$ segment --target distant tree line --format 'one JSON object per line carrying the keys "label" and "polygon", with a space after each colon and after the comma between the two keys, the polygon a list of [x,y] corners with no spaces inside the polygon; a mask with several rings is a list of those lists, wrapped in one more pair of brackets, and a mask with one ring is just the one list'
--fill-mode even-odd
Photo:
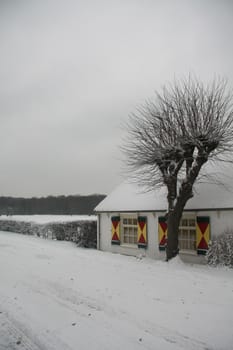
{"label": "distant tree line", "polygon": [[39,214],[68,215],[89,215],[94,213],[94,209],[98,204],[101,201],[105,198],[105,195],[97,194],[83,196],[82,195],[68,196],[52,196],[37,198],[36,197],[30,198],[0,197],[0,215],[28,215]]}

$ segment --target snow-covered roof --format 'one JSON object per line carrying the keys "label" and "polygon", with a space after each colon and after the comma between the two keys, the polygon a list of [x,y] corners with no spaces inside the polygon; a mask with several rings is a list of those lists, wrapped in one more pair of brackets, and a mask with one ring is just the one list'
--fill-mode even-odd
{"label": "snow-covered roof", "polygon": [[[95,209],[96,212],[117,212],[122,211],[126,212],[137,211],[163,211],[167,210],[167,192],[165,187],[149,192],[143,191],[142,187],[132,183],[124,182],[120,185],[102,201],[98,205]],[[194,193],[194,197],[189,200],[185,208],[186,210],[215,209],[229,209],[233,208],[233,187],[225,187],[222,185],[202,183],[196,185]]]}

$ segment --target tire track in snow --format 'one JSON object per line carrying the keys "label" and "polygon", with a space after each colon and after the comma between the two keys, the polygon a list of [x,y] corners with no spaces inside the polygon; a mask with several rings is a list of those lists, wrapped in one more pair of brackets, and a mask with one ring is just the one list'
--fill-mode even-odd
{"label": "tire track in snow", "polygon": [[43,347],[36,345],[33,341],[29,336],[25,334],[23,330],[19,328],[17,324],[12,320],[3,312],[1,312],[0,317],[0,350],[46,350]]}
{"label": "tire track in snow", "polygon": [[[214,348],[206,343],[202,341],[182,334],[166,327],[161,326],[157,324],[143,323],[145,322],[140,323],[136,320],[137,318],[131,315],[133,317],[125,316],[124,310],[118,309],[118,313],[115,308],[108,307],[110,306],[105,304],[105,307],[98,302],[86,296],[84,297],[79,293],[77,296],[77,292],[71,288],[65,287],[57,282],[46,281],[46,290],[51,289],[53,297],[57,296],[56,297],[58,301],[67,307],[69,307],[74,310],[74,307],[78,307],[85,306],[96,311],[102,311],[112,316],[117,312],[122,321],[129,322],[136,325],[140,331],[145,327],[144,335],[148,334],[151,336],[157,336],[162,339],[166,342],[170,344],[185,350],[214,350]],[[114,324],[114,318],[110,321]]]}
{"label": "tire track in snow", "polygon": [[126,317],[125,320],[127,319],[128,321],[136,324],[138,328],[140,330],[144,329],[145,330],[140,332],[145,335],[145,336],[149,334],[149,335],[158,337],[162,339],[166,342],[172,344],[180,349],[189,350],[215,350],[215,348],[214,348],[203,341],[187,336],[175,331],[163,326],[153,323],[147,321],[140,323],[136,319],[136,318],[132,316],[132,318]]}
{"label": "tire track in snow", "polygon": [[[1,305],[0,318],[0,350],[63,350],[71,350],[69,346],[60,339],[57,338],[54,334],[52,335],[48,334],[45,332],[38,334],[27,328],[20,322],[11,316],[11,311],[9,315],[8,311],[3,310]],[[43,335],[43,343],[39,340],[38,336],[41,338]]]}

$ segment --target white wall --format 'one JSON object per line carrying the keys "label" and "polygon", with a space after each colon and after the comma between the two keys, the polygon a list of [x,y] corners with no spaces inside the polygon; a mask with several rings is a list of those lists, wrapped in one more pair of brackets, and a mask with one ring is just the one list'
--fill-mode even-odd
{"label": "white wall", "polygon": [[[99,216],[99,248],[100,250],[129,255],[138,256],[140,255],[149,257],[155,259],[165,259],[165,252],[160,252],[158,248],[158,217],[164,214],[160,212],[154,213],[149,212],[147,213],[136,213],[140,216],[147,216],[147,223],[148,245],[146,249],[143,248],[131,247],[128,245],[119,245],[121,246],[111,244],[111,217],[120,215],[120,213],[113,212],[115,213],[101,213]],[[210,229],[211,239],[215,236],[221,234],[224,230],[229,229],[233,229],[233,210],[222,210],[218,211],[197,211],[193,212],[197,216],[210,216]],[[204,256],[199,256],[194,253],[185,254],[180,251],[180,256],[184,261],[193,262],[204,262]]]}
{"label": "white wall", "polygon": [[98,215],[99,219],[99,249],[105,251],[112,251],[111,246],[112,248],[111,241],[111,217],[112,215],[106,213],[102,213]]}
{"label": "white wall", "polygon": [[154,213],[136,213],[140,216],[146,216],[147,218],[148,247],[145,249],[143,248],[133,247],[129,245],[119,245],[121,246],[111,244],[111,217],[120,215],[120,213],[113,212],[115,213],[102,213],[99,215],[100,221],[99,230],[100,250],[106,251],[110,251],[116,253],[127,254],[125,255],[141,256],[139,255],[146,256],[152,258],[160,258],[161,254],[158,249],[158,214]]}
{"label": "white wall", "polygon": [[220,210],[216,211],[196,211],[195,213],[198,217],[198,215],[203,216],[209,216],[210,218],[210,229],[211,239],[219,235],[225,231],[225,230],[232,229],[233,231],[233,210]]}
{"label": "white wall", "polygon": [[[210,237],[211,241],[213,239],[225,231],[231,229],[233,232],[233,210],[222,210],[214,211],[216,210],[212,211],[196,211],[194,212],[196,216],[209,216],[210,220]],[[198,255],[190,253],[183,253],[181,250],[180,255],[181,259],[185,261],[185,262],[194,263],[206,263],[205,257],[202,255]]]}

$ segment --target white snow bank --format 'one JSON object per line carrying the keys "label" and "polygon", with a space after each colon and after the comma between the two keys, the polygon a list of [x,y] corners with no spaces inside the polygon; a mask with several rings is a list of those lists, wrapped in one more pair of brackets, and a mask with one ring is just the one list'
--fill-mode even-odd
{"label": "white snow bank", "polygon": [[177,258],[169,263],[147,259],[140,259],[92,250],[81,249],[69,242],[44,240],[31,236],[24,236],[12,233],[0,232],[0,349],[37,350],[74,350],[78,349],[99,350],[153,350],[157,349],[168,350],[231,350],[233,342],[232,326],[233,322],[233,271],[221,268],[217,269],[204,266],[183,265]]}
{"label": "white snow bank", "polygon": [[0,220],[7,220],[16,221],[31,222],[41,224],[51,223],[55,223],[59,222],[62,223],[74,221],[95,221],[97,220],[97,216],[93,215],[14,215],[10,216],[4,215],[0,215]]}

